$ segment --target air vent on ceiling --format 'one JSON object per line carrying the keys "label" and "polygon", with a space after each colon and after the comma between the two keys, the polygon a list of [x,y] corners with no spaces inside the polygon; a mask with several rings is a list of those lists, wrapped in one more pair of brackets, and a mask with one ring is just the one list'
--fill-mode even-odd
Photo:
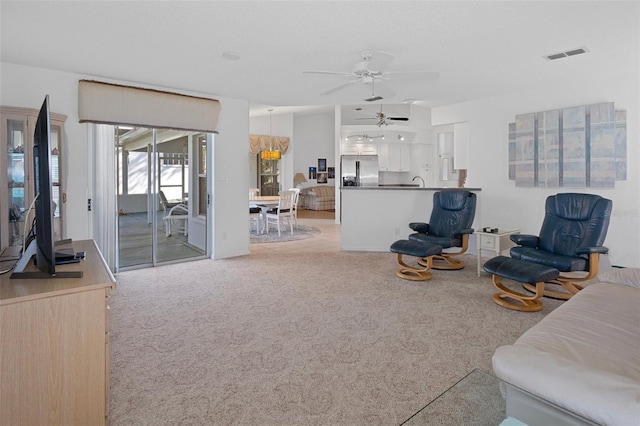
{"label": "air vent on ceiling", "polygon": [[586,53],[590,50],[584,47],[580,47],[562,52],[552,54],[544,56],[545,59],[550,60],[556,60],[562,58],[578,55]]}

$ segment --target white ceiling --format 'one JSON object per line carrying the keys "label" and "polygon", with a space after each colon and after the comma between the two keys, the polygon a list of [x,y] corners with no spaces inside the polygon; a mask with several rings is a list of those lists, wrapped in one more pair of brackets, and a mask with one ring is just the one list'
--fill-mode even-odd
{"label": "white ceiling", "polygon": [[[562,88],[562,83],[570,79],[593,79],[638,71],[640,54],[640,2],[444,1],[176,1],[144,1],[47,1],[0,1],[1,61],[207,94],[249,100],[256,116],[274,106],[274,114],[294,106],[308,109],[339,104],[357,104],[371,94],[371,87],[359,84],[331,95],[320,94],[346,81],[340,77],[304,76],[302,70],[350,71],[364,49],[389,52],[396,56],[386,71],[438,71],[441,77],[434,81],[389,81],[396,95],[381,102],[394,104],[412,97],[424,106],[437,106],[532,89],[541,86]],[[590,53],[554,61],[545,60],[542,56],[585,46]],[[225,52],[236,52],[241,58],[234,61],[222,58]]]}

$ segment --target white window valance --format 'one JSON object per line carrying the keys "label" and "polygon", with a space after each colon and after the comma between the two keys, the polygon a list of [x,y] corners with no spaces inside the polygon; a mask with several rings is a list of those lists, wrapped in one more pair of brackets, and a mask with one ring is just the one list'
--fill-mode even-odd
{"label": "white window valance", "polygon": [[262,135],[250,135],[249,140],[249,149],[251,153],[256,154],[260,153],[262,151],[279,150],[282,154],[286,154],[289,144],[289,138],[285,137]]}
{"label": "white window valance", "polygon": [[199,131],[212,133],[216,131],[221,106],[218,100],[136,87],[120,85],[90,80],[80,80],[78,90],[78,103],[79,121],[106,124],[125,124],[140,127],[162,128],[182,130]]}

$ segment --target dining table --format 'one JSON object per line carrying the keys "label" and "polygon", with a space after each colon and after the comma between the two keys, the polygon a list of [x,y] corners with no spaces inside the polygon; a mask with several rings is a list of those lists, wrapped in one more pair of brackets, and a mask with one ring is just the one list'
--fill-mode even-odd
{"label": "dining table", "polygon": [[[279,206],[279,196],[254,196],[249,199],[249,207],[259,207],[261,210],[261,220],[263,223],[261,234],[266,231],[266,214],[269,209]],[[256,227],[256,232],[258,232],[258,227]]]}

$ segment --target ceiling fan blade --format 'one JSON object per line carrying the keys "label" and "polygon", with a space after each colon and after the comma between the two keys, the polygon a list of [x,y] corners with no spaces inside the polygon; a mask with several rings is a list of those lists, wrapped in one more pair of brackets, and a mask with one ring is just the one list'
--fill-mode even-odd
{"label": "ceiling fan blade", "polygon": [[371,57],[368,62],[367,69],[374,71],[381,71],[396,57],[390,53],[379,51],[371,51]]}
{"label": "ceiling fan blade", "polygon": [[321,93],[321,95],[328,95],[336,92],[346,87],[355,83],[360,82],[360,79],[354,79],[333,88],[325,92]]}
{"label": "ceiling fan blade", "polygon": [[408,71],[404,72],[400,71],[398,72],[385,72],[380,76],[384,80],[388,80],[392,78],[403,79],[415,79],[434,80],[438,79],[440,75],[438,72],[420,71]]}
{"label": "ceiling fan blade", "polygon": [[340,76],[349,77],[354,75],[351,73],[343,72],[327,71],[309,70],[305,70],[307,71],[302,71],[303,74],[312,75],[334,76]]}
{"label": "ceiling fan blade", "polygon": [[406,117],[386,117],[387,120],[403,121],[407,121],[410,119]]}
{"label": "ceiling fan blade", "polygon": [[372,96],[368,98],[362,99],[367,102],[372,102],[384,99],[383,97],[375,95],[372,94]]}

